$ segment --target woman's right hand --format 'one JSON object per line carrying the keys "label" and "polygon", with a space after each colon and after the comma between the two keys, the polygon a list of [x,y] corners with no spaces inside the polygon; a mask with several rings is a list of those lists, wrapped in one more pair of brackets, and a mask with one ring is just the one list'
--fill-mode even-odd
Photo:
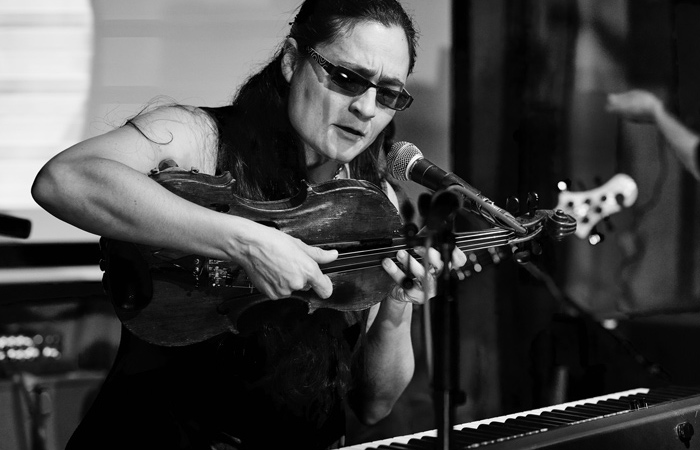
{"label": "woman's right hand", "polygon": [[290,297],[292,292],[313,289],[320,298],[329,298],[333,291],[331,279],[321,271],[319,264],[329,263],[335,260],[339,253],[335,250],[326,250],[308,245],[296,238],[275,229],[260,225],[260,229],[255,228],[254,237],[250,242],[245,241],[241,244],[239,262],[257,289],[269,298],[273,300]]}

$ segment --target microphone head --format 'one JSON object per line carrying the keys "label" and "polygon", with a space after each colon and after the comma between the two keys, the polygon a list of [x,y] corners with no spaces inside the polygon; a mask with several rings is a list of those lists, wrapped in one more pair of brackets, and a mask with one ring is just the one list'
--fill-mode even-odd
{"label": "microphone head", "polygon": [[390,175],[398,180],[405,181],[410,180],[410,172],[413,165],[416,161],[423,158],[421,151],[413,144],[408,142],[401,141],[393,144],[387,156],[387,169]]}

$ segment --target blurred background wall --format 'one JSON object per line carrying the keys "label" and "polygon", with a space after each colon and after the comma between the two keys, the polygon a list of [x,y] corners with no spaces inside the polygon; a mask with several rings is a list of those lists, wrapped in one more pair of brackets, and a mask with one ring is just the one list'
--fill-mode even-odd
{"label": "blurred background wall", "polygon": [[[670,155],[651,126],[625,123],[603,112],[606,94],[636,87],[654,90],[691,127],[699,125],[697,26],[700,22],[699,2],[676,0],[471,0],[403,0],[420,29],[418,62],[408,85],[417,102],[396,117],[396,138],[415,143],[433,163],[457,173],[502,207],[509,196],[520,199],[520,213],[525,212],[528,193],[538,193],[538,208],[555,209],[561,197],[557,182],[567,180],[567,190],[583,195],[602,186],[614,193],[607,181],[619,172],[631,175],[640,190],[635,204],[598,223],[594,231],[604,237],[598,245],[572,235],[563,242],[542,242],[543,253],[533,259],[567,294],[563,299],[509,258],[507,253],[475,254],[459,293],[460,387],[466,395],[456,414],[459,423],[634,387],[669,382],[692,383],[700,378],[699,356],[684,349],[698,333],[698,303],[697,186]],[[97,237],[61,223],[36,206],[28,193],[36,172],[55,153],[85,138],[107,132],[155,100],[214,106],[227,104],[242,81],[266,62],[285,36],[298,0],[165,0],[137,1],[35,0],[28,2],[0,0],[0,281],[0,438],[11,449],[29,448],[33,426],[44,426],[48,448],[62,448],[114,358],[121,327],[99,285]],[[413,340],[419,365],[415,378],[392,415],[373,428],[350,422],[349,444],[433,428],[430,309],[417,310]],[[12,236],[16,217],[32,226],[28,238]],[[462,230],[481,229],[488,225],[474,216],[459,222]],[[413,202],[426,190],[410,183],[400,184]]]}

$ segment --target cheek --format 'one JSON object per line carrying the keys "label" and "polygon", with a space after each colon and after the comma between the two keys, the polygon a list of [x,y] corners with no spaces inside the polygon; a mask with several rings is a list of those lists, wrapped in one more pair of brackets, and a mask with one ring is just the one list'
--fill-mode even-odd
{"label": "cheek", "polygon": [[321,114],[321,110],[327,108],[327,98],[326,91],[321,81],[314,76],[314,73],[308,70],[303,70],[293,77],[290,87],[290,109],[303,114]]}
{"label": "cheek", "polygon": [[312,111],[313,103],[311,100],[313,97],[313,92],[307,87],[299,83],[294,83],[290,90],[288,110],[290,121],[293,127],[301,136],[305,136],[309,130],[307,125],[316,114]]}
{"label": "cheek", "polygon": [[379,113],[375,119],[375,128],[374,135],[372,138],[372,142],[378,136],[380,132],[386,128],[393,118],[396,112],[390,109],[390,112],[385,112],[383,111]]}

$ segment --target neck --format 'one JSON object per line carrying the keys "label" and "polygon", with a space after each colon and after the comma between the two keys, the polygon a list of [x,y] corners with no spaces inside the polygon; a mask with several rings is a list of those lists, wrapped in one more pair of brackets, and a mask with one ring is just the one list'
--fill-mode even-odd
{"label": "neck", "polygon": [[311,165],[306,168],[311,182],[318,183],[334,179],[343,166],[342,163],[333,160],[329,160],[319,165]]}

